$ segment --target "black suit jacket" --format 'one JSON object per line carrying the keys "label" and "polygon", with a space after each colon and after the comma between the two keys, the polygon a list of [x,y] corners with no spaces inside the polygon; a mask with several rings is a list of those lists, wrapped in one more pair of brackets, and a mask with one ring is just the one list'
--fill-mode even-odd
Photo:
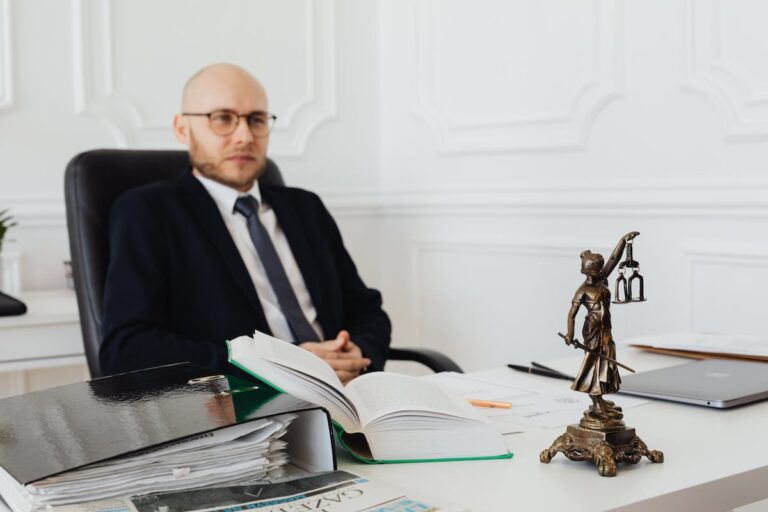
{"label": "black suit jacket", "polygon": [[[213,199],[190,171],[173,180],[156,183],[130,190],[118,198],[111,212],[109,225],[110,259],[104,294],[103,342],[100,348],[100,361],[105,373],[109,374],[183,361],[190,361],[218,372],[241,373],[227,362],[226,340],[259,331],[271,334],[253,283]],[[272,207],[302,274],[326,337],[333,337],[342,329],[347,329],[352,339],[372,361],[371,369],[381,370],[386,359],[391,330],[390,321],[381,307],[381,297],[378,291],[366,287],[343,244],[339,229],[319,198],[314,194],[297,188],[261,186],[262,199]]]}

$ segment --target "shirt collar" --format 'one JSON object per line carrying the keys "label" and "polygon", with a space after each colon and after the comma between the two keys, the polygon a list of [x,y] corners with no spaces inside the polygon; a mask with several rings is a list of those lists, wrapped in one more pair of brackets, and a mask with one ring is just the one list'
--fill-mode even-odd
{"label": "shirt collar", "polygon": [[209,193],[221,211],[230,214],[234,213],[234,208],[236,200],[241,196],[250,195],[257,199],[260,211],[264,208],[261,198],[261,194],[258,180],[255,181],[251,189],[247,192],[241,192],[233,188],[210,179],[204,176],[197,170],[193,168],[193,174]]}

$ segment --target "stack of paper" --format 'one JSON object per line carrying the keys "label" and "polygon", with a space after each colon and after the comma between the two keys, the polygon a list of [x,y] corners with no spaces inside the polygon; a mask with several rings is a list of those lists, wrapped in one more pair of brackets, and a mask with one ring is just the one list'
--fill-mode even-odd
{"label": "stack of paper", "polygon": [[638,337],[624,340],[620,344],[634,346],[646,350],[666,354],[701,359],[718,358],[756,360],[768,362],[768,337],[764,336],[734,335],[703,333],[672,333]]}
{"label": "stack of paper", "polygon": [[4,471],[0,471],[0,489],[14,511],[28,511],[46,507],[137,495],[152,492],[184,490],[217,484],[242,484],[280,476],[288,458],[285,452],[286,442],[279,440],[296,415],[284,414],[211,432],[189,439],[168,443],[153,449],[71,471],[22,486]]}

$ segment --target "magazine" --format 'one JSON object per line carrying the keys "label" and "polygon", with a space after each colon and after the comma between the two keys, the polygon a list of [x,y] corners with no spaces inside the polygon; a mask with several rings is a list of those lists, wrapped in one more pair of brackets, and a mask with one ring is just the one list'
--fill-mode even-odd
{"label": "magazine", "polygon": [[86,507],[78,506],[54,507],[52,512],[211,512],[218,511],[235,512],[253,510],[264,512],[304,512],[308,510],[315,510],[326,512],[462,512],[468,509],[417,496],[398,488],[343,471],[335,471],[305,476],[290,480],[280,479],[267,481],[258,484],[210,487],[191,490],[149,494],[122,500],[113,500],[90,504]]}

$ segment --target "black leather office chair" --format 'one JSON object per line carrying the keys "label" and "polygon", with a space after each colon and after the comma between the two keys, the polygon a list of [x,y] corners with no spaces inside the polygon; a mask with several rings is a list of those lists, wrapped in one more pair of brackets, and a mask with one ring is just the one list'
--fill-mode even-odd
{"label": "black leather office chair", "polygon": [[[188,153],[184,151],[160,150],[93,150],[76,155],[68,164],[65,175],[65,190],[66,208],[73,272],[85,352],[92,379],[102,376],[98,354],[101,341],[103,290],[109,261],[108,246],[108,220],[112,204],[119,195],[132,188],[156,181],[173,178],[190,167]],[[441,353],[428,349],[404,349],[390,348],[389,359],[415,361],[425,365],[434,371],[462,371],[451,359]],[[270,160],[260,182],[272,185],[285,185],[277,166]]]}

